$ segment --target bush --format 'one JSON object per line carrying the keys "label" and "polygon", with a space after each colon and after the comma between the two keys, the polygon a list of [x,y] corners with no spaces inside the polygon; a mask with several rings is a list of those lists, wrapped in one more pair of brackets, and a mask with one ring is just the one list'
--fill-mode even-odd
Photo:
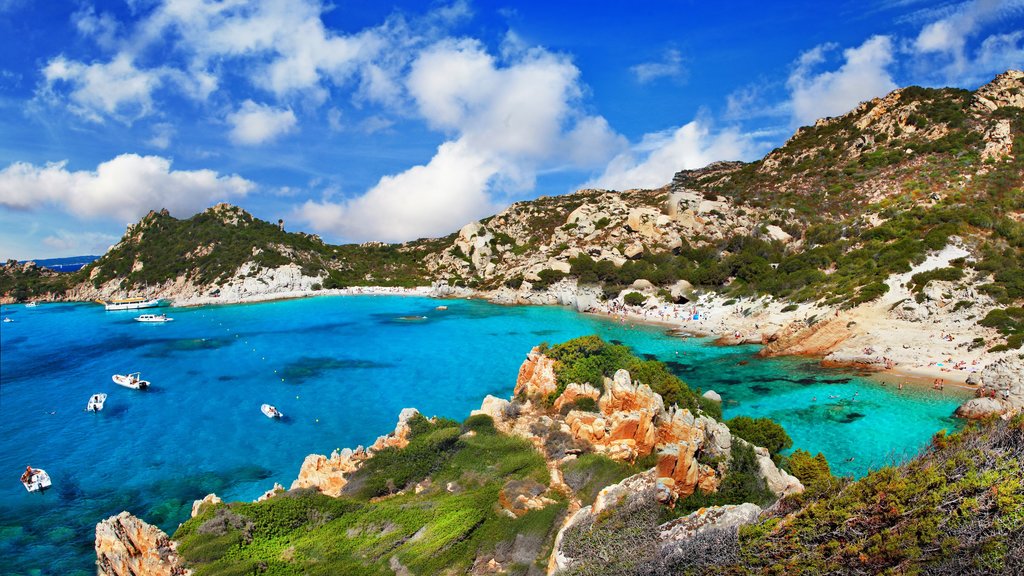
{"label": "bush", "polygon": [[486,414],[478,414],[468,417],[464,422],[462,428],[464,432],[472,431],[480,434],[495,433],[496,431],[493,418]]}
{"label": "bush", "polygon": [[648,297],[640,293],[636,292],[631,292],[624,295],[623,300],[626,305],[633,306],[641,306],[647,301]]}
{"label": "bush", "polygon": [[791,439],[780,424],[768,418],[752,418],[745,416],[738,416],[725,422],[733,434],[757,446],[765,448],[775,457],[782,451],[791,447],[793,443]]}
{"label": "bush", "polygon": [[836,480],[831,473],[830,467],[822,452],[812,457],[809,452],[799,449],[788,456],[786,464],[790,472],[801,481],[807,490],[809,496],[823,492],[832,486]]}

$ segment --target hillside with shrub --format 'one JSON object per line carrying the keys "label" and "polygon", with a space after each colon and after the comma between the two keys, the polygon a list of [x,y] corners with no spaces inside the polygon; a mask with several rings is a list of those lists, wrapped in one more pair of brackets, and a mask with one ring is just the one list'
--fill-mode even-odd
{"label": "hillside with shrub", "polygon": [[[416,415],[409,419],[405,446],[385,447],[345,474],[346,483],[337,498],[320,493],[315,487],[278,491],[260,503],[205,503],[172,536],[182,563],[198,576],[220,574],[414,574],[465,573],[546,574],[555,566],[564,574],[1019,574],[1024,502],[1024,419],[977,422],[954,434],[939,433],[920,456],[901,466],[880,468],[859,480],[833,477],[824,456],[788,450],[792,443],[782,428],[767,419],[737,418],[726,422],[733,437],[729,452],[715,456],[708,444],[695,457],[723,474],[715,489],[666,500],[654,478],[663,473],[665,450],[623,460],[576,436],[557,431],[559,419],[590,410],[606,411],[608,399],[622,393],[621,383],[603,375],[629,367],[678,399],[674,406],[689,405],[693,392],[660,365],[649,363],[591,336],[552,346],[529,362],[553,362],[556,397],[551,403],[521,380],[517,395],[495,415],[479,412],[462,422]],[[778,496],[766,479],[755,445],[768,445],[771,458],[798,478],[805,489]],[[596,379],[601,401],[564,403],[566,393]],[[716,524],[714,515],[750,512],[742,521]]]}

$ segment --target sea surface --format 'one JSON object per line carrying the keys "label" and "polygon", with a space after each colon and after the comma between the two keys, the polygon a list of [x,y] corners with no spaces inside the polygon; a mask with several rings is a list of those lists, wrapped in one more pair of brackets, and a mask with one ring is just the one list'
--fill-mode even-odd
{"label": "sea surface", "polygon": [[[724,397],[726,418],[737,415],[766,416],[781,422],[798,447],[825,454],[837,474],[860,476],[873,468],[902,461],[916,454],[936,431],[958,426],[950,414],[963,398],[955,392],[887,386],[847,371],[826,370],[807,360],[756,358],[756,346],[718,347],[705,340],[674,338],[658,328],[629,325],[556,307],[505,307],[478,301],[376,296],[343,296],[217,307],[165,309],[175,321],[156,325],[133,322],[139,311],[109,312],[91,304],[42,304],[34,308],[4,306],[0,314],[13,320],[0,326],[0,574],[94,574],[94,525],[125,509],[171,533],[189,516],[192,501],[214,491],[226,500],[253,500],[277,482],[289,487],[306,455],[369,443],[393,428],[400,409],[413,406],[425,414],[464,419],[487,394],[510,397],[520,364],[532,346],[594,333],[629,346],[639,354],[664,361],[693,388],[714,389]],[[28,494],[18,480],[27,464],[49,471],[55,486],[45,494]],[[153,389],[137,392],[112,384],[111,374],[140,370]],[[108,393],[105,410],[96,414],[83,411],[90,394]],[[261,415],[261,403],[275,404],[286,416],[281,422]]]}

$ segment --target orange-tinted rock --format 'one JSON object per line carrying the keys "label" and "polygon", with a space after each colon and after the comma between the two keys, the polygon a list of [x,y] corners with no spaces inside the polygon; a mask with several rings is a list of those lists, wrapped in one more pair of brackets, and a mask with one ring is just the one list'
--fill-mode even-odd
{"label": "orange-tinted rock", "polygon": [[403,448],[408,445],[408,437],[410,433],[409,420],[420,414],[415,408],[405,408],[400,413],[398,421],[395,429],[392,433],[378,437],[368,450],[371,453],[376,452],[388,447]]}
{"label": "orange-tinted rock", "polygon": [[192,573],[183,567],[174,545],[167,535],[158,528],[148,524],[126,512],[122,512],[97,524],[96,529],[95,549],[97,557],[97,575],[105,576],[184,576]]}
{"label": "orange-tinted rock", "polygon": [[300,469],[299,476],[291,485],[291,489],[314,488],[329,496],[337,497],[348,482],[346,475],[350,474],[355,471],[366,457],[365,453],[360,449],[355,452],[349,449],[345,449],[340,452],[336,451],[329,458],[323,455],[313,454],[306,457]]}
{"label": "orange-tinted rock", "polygon": [[579,398],[588,397],[597,401],[602,393],[590,384],[583,384],[571,383],[555,401],[553,407],[555,411],[560,412],[564,406],[574,404]]}
{"label": "orange-tinted rock", "polygon": [[657,394],[647,385],[632,382],[629,373],[625,370],[618,370],[611,381],[606,383],[605,390],[598,402],[599,408],[602,413],[608,415],[618,412],[625,412],[639,410],[649,411],[654,414],[659,414],[664,411],[664,405],[661,396]]}
{"label": "orange-tinted rock", "polygon": [[698,446],[692,443],[682,442],[662,448],[658,455],[656,470],[659,485],[666,487],[675,498],[684,498],[692,494],[698,489],[706,493],[715,492],[718,486],[718,480],[715,470],[699,462],[696,457]]}
{"label": "orange-tinted rock", "polygon": [[557,392],[557,380],[554,370],[555,360],[543,355],[536,346],[528,355],[526,361],[521,365],[514,393],[516,397],[523,395],[529,398],[544,397]]}

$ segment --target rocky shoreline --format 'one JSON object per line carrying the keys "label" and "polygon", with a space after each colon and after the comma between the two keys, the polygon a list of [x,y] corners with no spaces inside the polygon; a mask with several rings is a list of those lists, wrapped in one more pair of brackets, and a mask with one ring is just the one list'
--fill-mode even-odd
{"label": "rocky shoreline", "polygon": [[[669,505],[696,492],[714,493],[729,471],[730,450],[734,443],[750,446],[720,422],[708,416],[675,406],[666,408],[663,399],[647,385],[633,380],[629,372],[621,369],[605,382],[603,393],[589,385],[571,384],[551,402],[546,401],[557,389],[554,361],[537,348],[530,352],[521,367],[511,399],[488,396],[473,414],[489,416],[498,432],[527,439],[546,459],[551,478],[550,485],[507,485],[499,495],[498,510],[514,518],[555,503],[554,493],[570,496],[569,510],[557,534],[547,573],[551,575],[574,565],[571,549],[564,544],[567,531],[647,494],[653,494],[661,505]],[[125,512],[97,523],[96,534],[97,573],[101,576],[186,576],[192,572],[185,568],[174,543],[164,532]],[[371,447],[339,450],[328,456],[311,454],[304,460],[290,490],[314,490],[331,497],[342,496],[349,477],[384,448],[404,448],[409,444],[410,420],[420,415],[413,407],[402,410],[394,431],[379,438]],[[562,479],[562,467],[576,459],[579,452],[566,449],[552,454],[551,445],[562,434],[614,460],[631,462],[641,457],[655,456],[656,466],[602,489],[592,505],[582,506]],[[704,531],[738,526],[759,520],[762,509],[750,503],[706,508],[664,524],[660,529],[662,546],[670,546],[692,539]],[[775,465],[766,448],[753,447],[759,472],[768,489],[778,497],[801,493],[804,488],[800,481]],[[221,499],[213,493],[193,503],[193,518],[210,506],[222,506]],[[585,397],[594,401],[596,413],[573,408],[578,400]],[[277,484],[257,501],[278,497],[286,490]],[[418,493],[428,479],[410,489]],[[719,462],[713,467],[704,461]]]}

